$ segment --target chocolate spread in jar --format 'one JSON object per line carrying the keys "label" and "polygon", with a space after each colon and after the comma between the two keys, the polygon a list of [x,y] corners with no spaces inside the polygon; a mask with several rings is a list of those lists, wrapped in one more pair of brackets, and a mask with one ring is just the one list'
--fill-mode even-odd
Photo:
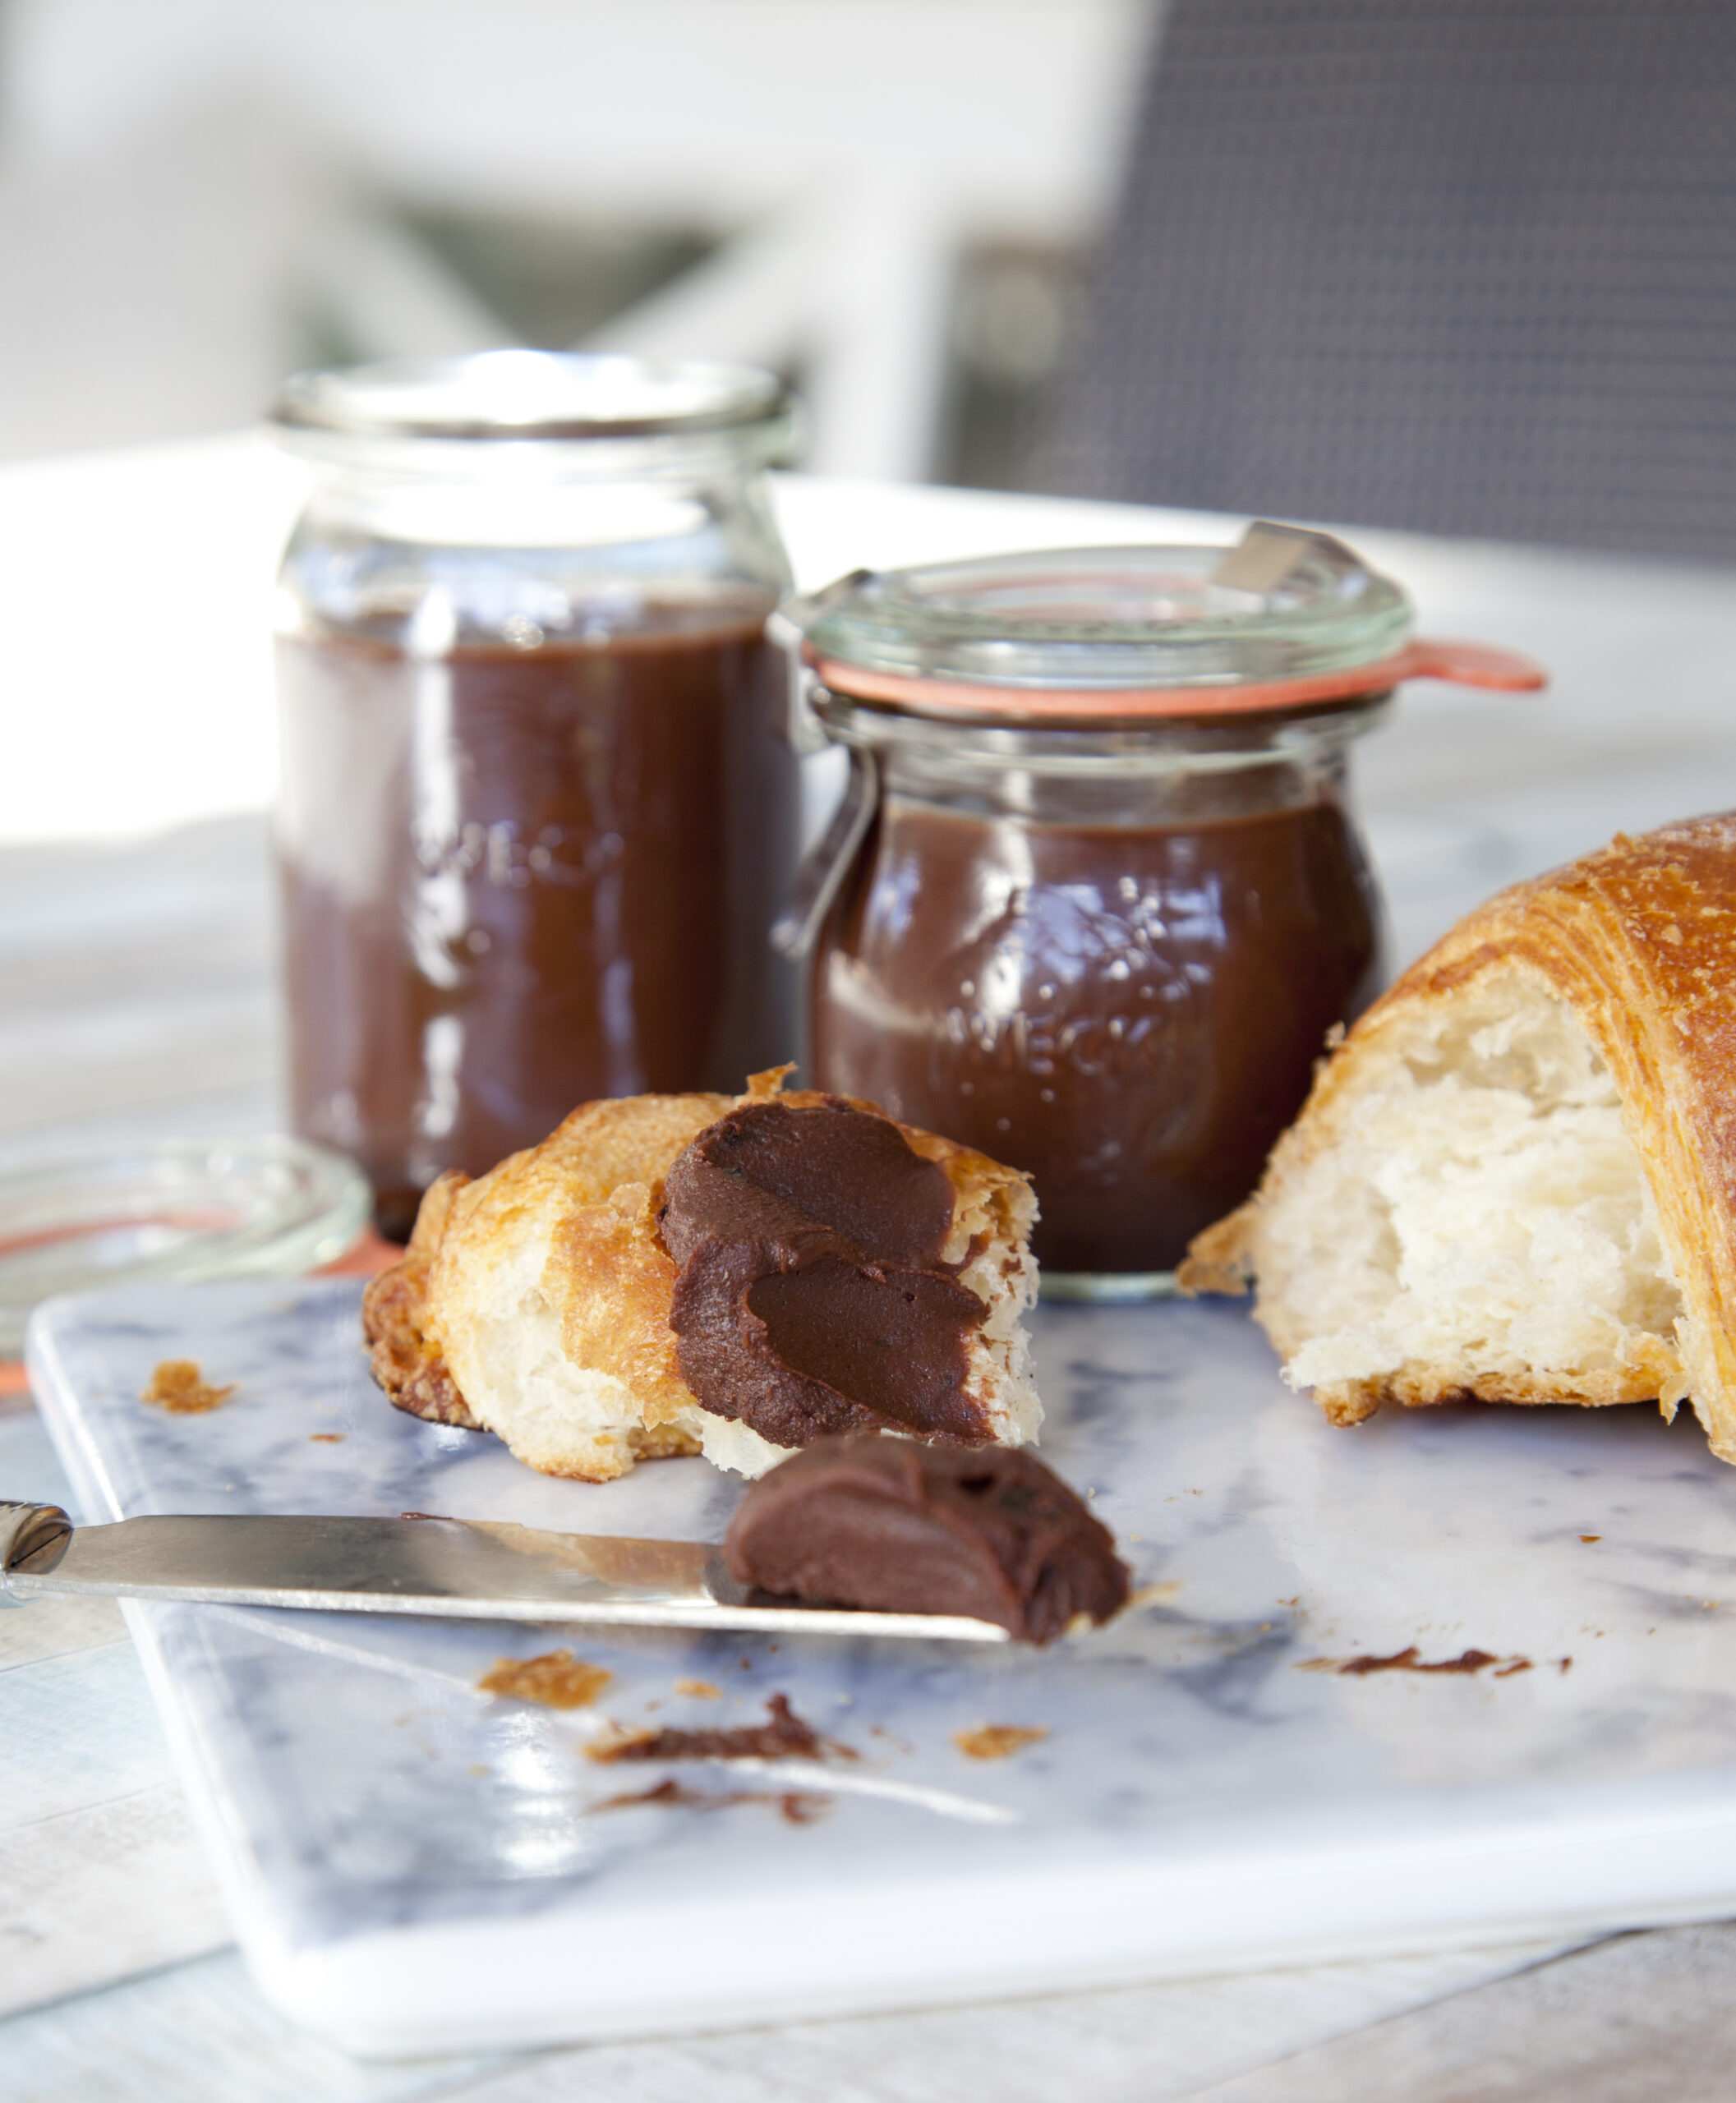
{"label": "chocolate spread in jar", "polygon": [[436,659],[415,660],[392,643],[347,638],[279,643],[279,691],[286,759],[280,834],[286,911],[292,1106],[297,1130],[357,1156],[373,1181],[382,1230],[403,1239],[421,1190],[447,1167],[476,1174],[545,1135],[580,1102],[596,1097],[739,1087],[742,1074],[786,1056],[791,1033],[764,933],[779,904],[793,849],[795,762],[773,733],[780,675],[762,631],[764,600],[734,606],[640,608],[634,633],[549,640],[529,649],[462,642]]}
{"label": "chocolate spread in jar", "polygon": [[724,1553],[732,1575],[772,1593],[882,1611],[967,1615],[1003,1626],[1019,1639],[1044,1643],[1060,1635],[1078,1613],[1101,1623],[1127,1603],[1130,1581],[1111,1535],[1072,1489],[1028,1450],[997,1447],[974,1453],[882,1437],[825,1438],[768,1472],[750,1488],[729,1527]]}
{"label": "chocolate spread in jar", "polygon": [[816,1084],[876,1099],[900,1119],[944,1133],[1032,1173],[1041,1212],[1032,1247],[1043,1267],[1068,1272],[1162,1272],[1174,1268],[1192,1236],[1249,1194],[1272,1144],[1302,1104],[1328,1030],[1371,998],[1379,974],[1377,909],[1367,868],[1345,814],[1331,801],[1153,827],[1046,825],[942,810],[893,794],[834,904],[818,942],[811,1001]]}
{"label": "chocolate spread in jar", "polygon": [[886,1428],[970,1445],[992,1436],[983,1406],[966,1392],[969,1343],[987,1309],[941,1259],[953,1221],[952,1188],[942,1168],[916,1154],[890,1121],[840,1102],[797,1107],[773,1100],[744,1105],[697,1136],[666,1176],[661,1231],[680,1271],[670,1314],[681,1374],[702,1408],[745,1424],[776,1446],[802,1447],[820,1434]]}

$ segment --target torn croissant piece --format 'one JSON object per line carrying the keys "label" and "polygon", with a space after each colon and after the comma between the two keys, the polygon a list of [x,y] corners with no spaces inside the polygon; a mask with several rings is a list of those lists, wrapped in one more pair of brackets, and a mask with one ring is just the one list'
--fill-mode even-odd
{"label": "torn croissant piece", "polygon": [[401,1261],[372,1279],[364,1295],[364,1324],[374,1378],[400,1409],[431,1421],[479,1429],[437,1348],[430,1340],[424,1322],[429,1273],[449,1214],[453,1198],[470,1180],[455,1171],[442,1175],[424,1195],[409,1244]]}
{"label": "torn croissant piece", "polygon": [[1029,1378],[1023,1314],[1035,1295],[1036,1270],[1026,1248],[1036,1209],[1028,1178],[955,1143],[886,1119],[872,1103],[781,1088],[787,1069],[753,1077],[746,1095],[643,1096],[583,1105],[547,1139],[473,1181],[449,1173],[428,1190],[404,1259],[369,1286],[363,1315],[375,1377],[400,1408],[497,1432],[519,1458],[544,1472],[599,1482],[621,1475],[641,1459],[702,1452],[718,1465],[754,1476],[820,1435],[881,1429],[953,1443],[1018,1445],[1034,1437],[1042,1410]]}
{"label": "torn croissant piece", "polygon": [[1462,922],[1360,1019],[1322,1070],[1299,1119],[1277,1144],[1256,1195],[1195,1239],[1181,1277],[1186,1291],[1258,1292],[1257,1315],[1284,1360],[1284,1376],[1339,1424],[1355,1424],[1390,1401],[1410,1406],[1460,1401],[1600,1405],[1656,1399],[1667,1418],[1689,1397],[1718,1456],[1736,1463],[1736,812],[1671,825],[1501,894]]}

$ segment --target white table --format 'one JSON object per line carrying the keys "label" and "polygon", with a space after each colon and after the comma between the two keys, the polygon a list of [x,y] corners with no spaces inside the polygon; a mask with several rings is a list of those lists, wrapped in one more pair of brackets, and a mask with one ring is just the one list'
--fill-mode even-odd
{"label": "white table", "polygon": [[[285,2029],[252,1994],[233,1957],[121,1622],[110,1606],[50,1602],[0,1619],[0,2096],[214,2099],[600,2096],[725,2100],[1115,2097],[1341,2098],[1724,2096],[1736,1930],[1672,1930],[1568,1954],[1536,1947],[1457,1953],[656,2045],[592,2047],[515,2060],[363,2067]],[[74,1138],[269,1126],[277,1113],[265,804],[273,746],[265,633],[274,558],[298,494],[295,472],[242,438],[0,472],[0,570],[7,584],[0,657],[8,765],[0,771],[0,1151],[39,1151]],[[1352,537],[1411,588],[1426,630],[1514,644],[1554,668],[1555,684],[1540,698],[1412,691],[1396,725],[1360,754],[1363,799],[1406,957],[1499,883],[1675,816],[1736,803],[1736,591],[1727,573],[1439,543],[1372,532]],[[779,498],[800,582],[815,584],[849,567],[1045,543],[1232,536],[1233,524],[1154,511],[790,478]],[[0,1398],[0,1493],[58,1498],[65,1486],[27,1397]]]}

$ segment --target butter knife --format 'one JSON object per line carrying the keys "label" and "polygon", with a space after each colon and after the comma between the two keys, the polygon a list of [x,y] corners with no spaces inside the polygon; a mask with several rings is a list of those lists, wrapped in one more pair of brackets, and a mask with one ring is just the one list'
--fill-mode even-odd
{"label": "butter knife", "polygon": [[730,1574],[717,1547],[683,1541],[560,1534],[511,1524],[411,1514],[396,1517],[240,1515],[149,1516],[76,1528],[59,1506],[0,1501],[0,1606],[52,1595],[113,1595],[155,1600],[449,1618],[1006,1642],[1007,1630],[974,1618],[766,1603]]}

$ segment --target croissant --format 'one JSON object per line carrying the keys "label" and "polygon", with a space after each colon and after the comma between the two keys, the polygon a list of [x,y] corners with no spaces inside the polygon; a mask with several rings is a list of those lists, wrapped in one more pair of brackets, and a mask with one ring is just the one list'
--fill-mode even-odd
{"label": "croissant", "polygon": [[1276,1145],[1256,1194],[1195,1240],[1180,1278],[1189,1292],[1258,1291],[1257,1315],[1284,1360],[1283,1376],[1341,1425],[1360,1422],[1387,1402],[1617,1403],[1655,1399],[1667,1419],[1689,1397],[1716,1456],[1736,1464],[1736,812],[1676,823],[1503,892],[1461,922],[1361,1018],[1321,1066],[1303,1111]]}
{"label": "croissant", "polygon": [[[966,1148],[885,1117],[873,1105],[827,1094],[781,1092],[785,1069],[753,1077],[746,1095],[638,1096],[581,1105],[548,1139],[473,1180],[450,1171],[427,1190],[405,1257],[367,1288],[362,1323],[375,1379],[400,1409],[431,1420],[498,1433],[518,1457],[545,1473],[603,1482],[645,1460],[702,1452],[719,1466],[755,1476],[819,1436],[886,1428],[964,1445],[1020,1444],[1034,1438],[1041,1417],[1022,1318],[1037,1289],[1027,1242],[1037,1207],[1027,1177]],[[894,1175],[912,1178],[932,1214],[933,1262],[896,1245],[911,1222],[861,1183],[863,1147]],[[706,1235],[694,1220],[720,1190],[739,1218],[734,1236]],[[956,1341],[956,1363],[935,1350],[926,1318]]]}

